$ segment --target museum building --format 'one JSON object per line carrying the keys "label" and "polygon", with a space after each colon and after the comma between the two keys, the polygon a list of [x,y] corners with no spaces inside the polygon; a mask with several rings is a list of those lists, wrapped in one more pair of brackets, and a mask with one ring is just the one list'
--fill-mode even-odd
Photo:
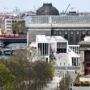
{"label": "museum building", "polygon": [[71,14],[73,13],[69,14],[70,13],[66,14],[59,14],[59,11],[54,7],[53,7],[51,3],[44,3],[46,4],[42,4],[44,5],[38,9],[36,13],[38,15],[33,16],[29,16],[24,20],[26,20],[27,34],[28,42],[27,40],[28,45],[32,42],[36,41],[36,35],[40,34],[42,35],[57,36],[61,36],[68,40],[68,42],[70,45],[74,45],[78,44],[78,42],[83,40],[86,35],[89,36],[90,34],[90,15],[88,14],[79,14],[75,13]]}

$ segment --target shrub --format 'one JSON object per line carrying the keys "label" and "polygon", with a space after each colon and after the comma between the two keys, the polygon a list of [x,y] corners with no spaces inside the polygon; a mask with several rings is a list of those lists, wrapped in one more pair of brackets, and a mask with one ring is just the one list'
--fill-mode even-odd
{"label": "shrub", "polygon": [[76,86],[80,86],[80,81],[79,80],[75,80],[74,85]]}

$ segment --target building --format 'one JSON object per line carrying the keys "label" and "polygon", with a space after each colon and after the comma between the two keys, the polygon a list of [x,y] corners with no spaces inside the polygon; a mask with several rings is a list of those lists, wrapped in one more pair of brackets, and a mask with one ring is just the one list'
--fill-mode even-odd
{"label": "building", "polygon": [[84,39],[84,41],[79,42],[80,46],[80,73],[84,75],[86,75],[90,74],[90,36],[86,36]]}
{"label": "building", "polygon": [[69,45],[69,49],[70,47],[73,51],[74,52],[77,54],[80,54],[80,45]]}
{"label": "building", "polygon": [[44,3],[43,6],[38,9],[36,13],[38,15],[59,15],[59,13],[57,9],[53,6],[52,5],[51,3]]}
{"label": "building", "polygon": [[[26,18],[26,25],[28,33],[27,32],[28,44],[35,41],[37,33],[38,34],[42,34],[52,36],[62,36],[66,39],[67,39],[69,44],[71,45],[75,45],[78,44],[79,41],[83,40],[86,35],[88,35],[89,37],[90,33],[90,14],[79,14],[73,13],[72,15],[70,11],[70,14],[67,14],[59,15],[57,9],[53,8],[54,7],[50,4],[44,4],[42,8],[41,6],[41,8],[37,10],[37,15],[33,16],[30,16]],[[58,13],[55,13],[56,12]]]}
{"label": "building", "polygon": [[36,35],[39,34],[43,34],[53,36],[62,36],[68,40],[69,44],[73,45],[78,43],[80,41],[84,39],[85,35],[88,35],[89,37],[90,33],[90,15],[86,15],[82,16],[83,15],[78,16],[80,15],[76,16],[69,16],[65,15],[67,16],[33,16],[27,17],[26,22],[26,26],[28,31],[28,35],[27,33],[29,39],[28,43],[33,42],[31,41],[35,41]]}
{"label": "building", "polygon": [[16,23],[21,20],[24,20],[22,19],[12,19],[8,18],[10,19],[5,19],[4,24],[4,33],[7,34],[12,34],[13,33],[12,29],[12,25]]}
{"label": "building", "polygon": [[[50,61],[54,59],[55,60],[56,60],[57,67],[58,66],[79,66],[80,64],[79,59],[79,57],[80,59],[79,54],[75,53],[70,47],[68,44],[68,41],[62,37],[60,36],[51,36],[41,35],[37,35],[36,38],[36,43],[32,43],[28,46],[34,47],[33,46],[37,48],[38,55],[40,56],[44,56],[48,62],[49,61]],[[72,46],[74,49],[75,46],[76,45]]]}
{"label": "building", "polygon": [[0,18],[4,18],[2,19],[8,18],[14,16],[11,14],[0,14]]}

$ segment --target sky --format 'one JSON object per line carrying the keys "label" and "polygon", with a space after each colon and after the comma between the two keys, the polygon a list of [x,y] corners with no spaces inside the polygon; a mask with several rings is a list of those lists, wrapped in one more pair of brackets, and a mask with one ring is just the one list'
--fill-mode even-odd
{"label": "sky", "polygon": [[42,6],[43,3],[52,3],[54,7],[56,7],[59,11],[60,12],[65,11],[68,5],[70,4],[70,6],[68,10],[75,10],[79,12],[90,12],[90,0],[0,0],[0,10],[3,11],[11,10],[17,7],[21,9],[22,10],[24,10],[29,9],[27,10],[31,9],[29,10],[37,9]]}

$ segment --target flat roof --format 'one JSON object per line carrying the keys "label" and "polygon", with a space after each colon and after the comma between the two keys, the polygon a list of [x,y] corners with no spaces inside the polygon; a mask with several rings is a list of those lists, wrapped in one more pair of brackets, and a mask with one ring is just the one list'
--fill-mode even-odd
{"label": "flat roof", "polygon": [[68,41],[61,36],[52,36],[40,35],[36,35],[36,42],[46,43],[51,42],[66,42]]}
{"label": "flat roof", "polygon": [[36,15],[34,16],[29,16],[25,18],[27,23],[32,24],[51,24],[49,23],[54,24],[90,24],[90,15],[61,15],[51,16],[53,15],[49,16],[51,15],[44,16],[40,15]]}
{"label": "flat roof", "polygon": [[82,45],[90,45],[90,41],[81,41],[77,44]]}

